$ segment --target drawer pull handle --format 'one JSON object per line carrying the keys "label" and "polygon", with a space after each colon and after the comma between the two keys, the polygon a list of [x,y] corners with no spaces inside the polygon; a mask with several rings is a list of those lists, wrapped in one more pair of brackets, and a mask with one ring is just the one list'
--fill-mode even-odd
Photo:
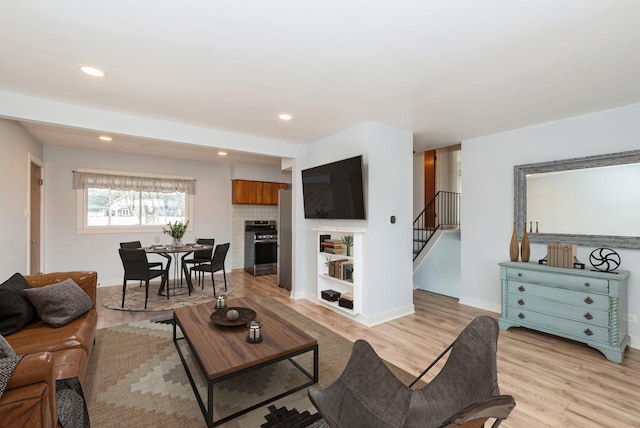
{"label": "drawer pull handle", "polygon": [[590,285],[590,283],[589,282],[585,282],[584,286],[585,285],[587,287],[591,286]]}
{"label": "drawer pull handle", "polygon": [[525,303],[523,299],[520,299],[516,302],[520,305],[524,305]]}
{"label": "drawer pull handle", "polygon": [[592,304],[594,302],[593,299],[589,298],[591,297],[586,297],[584,300],[585,303],[588,304]]}
{"label": "drawer pull handle", "polygon": [[518,289],[520,292],[524,292],[525,291],[525,287],[521,285],[521,286],[518,287]]}
{"label": "drawer pull handle", "polygon": [[592,320],[593,319],[593,315],[588,312],[584,314],[584,318],[588,320]]}
{"label": "drawer pull handle", "polygon": [[518,316],[518,318],[523,319],[525,318],[525,315],[523,313],[519,313]]}
{"label": "drawer pull handle", "polygon": [[518,273],[517,275],[518,277],[522,277],[522,273]]}
{"label": "drawer pull handle", "polygon": [[588,328],[584,330],[584,334],[588,336],[592,336],[593,334],[593,332],[589,329]]}

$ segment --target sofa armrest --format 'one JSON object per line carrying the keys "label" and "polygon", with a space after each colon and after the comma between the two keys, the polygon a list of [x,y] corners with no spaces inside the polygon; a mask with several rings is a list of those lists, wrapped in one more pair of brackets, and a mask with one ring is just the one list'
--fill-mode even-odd
{"label": "sofa armrest", "polygon": [[[48,409],[51,414],[51,421],[57,421],[56,399],[55,396],[56,387],[54,373],[54,357],[52,353],[48,352],[37,352],[39,353],[25,354],[15,368],[6,386],[5,393],[9,391],[18,391],[22,388],[27,389],[32,385],[41,384],[47,384],[47,391],[45,399],[47,402],[43,403],[43,409]],[[20,401],[23,397],[22,395],[10,394]],[[5,400],[11,395],[5,394],[2,399]]]}
{"label": "sofa armrest", "polygon": [[54,388],[55,380],[53,374],[53,354],[49,352],[37,352],[39,353],[28,354],[24,355],[14,370],[7,384],[6,389],[12,389],[40,382],[45,382],[50,383]]}
{"label": "sofa armrest", "polygon": [[33,288],[40,287],[64,281],[66,279],[70,278],[84,290],[91,299],[93,303],[93,309],[96,305],[97,272],[87,271],[71,271],[67,272],[58,272],[25,276],[26,279]]}

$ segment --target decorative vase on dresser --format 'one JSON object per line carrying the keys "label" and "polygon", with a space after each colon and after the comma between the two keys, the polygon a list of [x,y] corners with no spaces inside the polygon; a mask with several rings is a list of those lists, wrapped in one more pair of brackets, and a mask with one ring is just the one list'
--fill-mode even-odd
{"label": "decorative vase on dresser", "polygon": [[610,360],[618,363],[622,362],[624,352],[630,341],[627,328],[627,283],[630,272],[621,270],[616,273],[600,272],[552,267],[533,263],[504,262],[499,264],[502,289],[502,312],[499,322],[500,329],[506,330],[511,327],[524,327],[582,342],[600,351]]}
{"label": "decorative vase on dresser", "polygon": [[516,222],[513,222],[513,230],[511,239],[510,244],[510,259],[513,263],[518,261],[519,251],[517,236]]}
{"label": "decorative vase on dresser", "polygon": [[524,262],[528,262],[530,258],[530,246],[529,239],[527,233],[526,226],[526,222],[524,223],[523,234],[521,244],[521,261]]}

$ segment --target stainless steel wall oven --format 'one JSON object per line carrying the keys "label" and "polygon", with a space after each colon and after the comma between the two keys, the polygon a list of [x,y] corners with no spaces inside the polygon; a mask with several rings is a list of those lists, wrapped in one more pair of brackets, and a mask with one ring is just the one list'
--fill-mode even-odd
{"label": "stainless steel wall oven", "polygon": [[277,271],[277,234],[276,221],[253,220],[251,221],[245,221],[245,270],[255,276],[269,274],[275,274]]}

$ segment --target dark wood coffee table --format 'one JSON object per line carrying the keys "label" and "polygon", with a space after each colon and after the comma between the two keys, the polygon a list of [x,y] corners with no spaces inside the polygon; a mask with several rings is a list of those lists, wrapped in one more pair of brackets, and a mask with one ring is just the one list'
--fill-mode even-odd
{"label": "dark wood coffee table", "polygon": [[[260,305],[250,298],[239,298],[227,300],[228,307],[244,307],[252,309],[257,313],[257,317],[262,323],[262,342],[257,344],[247,343],[248,328],[244,326],[232,327],[222,327],[214,325],[210,318],[215,309],[215,302],[175,309],[174,315],[173,340],[206,421],[208,427],[216,426],[280,398],[316,383],[318,379],[318,343],[315,339],[284,319]],[[308,382],[214,422],[213,408],[214,399],[213,388],[214,384],[264,366],[276,363],[287,359],[308,378]],[[200,370],[207,381],[207,405],[200,395],[193,376],[180,347],[179,340],[186,340],[198,364]],[[313,352],[313,375],[291,358],[309,352]],[[177,337],[177,327],[182,331],[183,337]]]}

